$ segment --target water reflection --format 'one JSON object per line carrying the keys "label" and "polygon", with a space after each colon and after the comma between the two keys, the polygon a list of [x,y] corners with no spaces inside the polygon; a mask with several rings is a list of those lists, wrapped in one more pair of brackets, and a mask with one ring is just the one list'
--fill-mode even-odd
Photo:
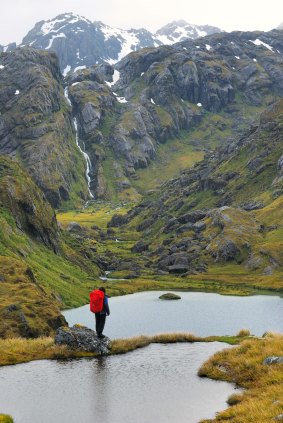
{"label": "water reflection", "polygon": [[216,412],[226,407],[225,401],[234,390],[233,386],[226,383],[198,378],[197,371],[200,365],[212,354],[218,350],[223,349],[225,345],[218,343],[196,344],[152,345],[125,355],[94,359],[83,359],[68,361],[41,361],[15,366],[0,368],[0,410],[13,415],[16,423],[28,423],[32,422],[47,423],[123,423],[127,422],[142,423],[160,422],[165,423],[195,423],[204,418],[212,418]]}

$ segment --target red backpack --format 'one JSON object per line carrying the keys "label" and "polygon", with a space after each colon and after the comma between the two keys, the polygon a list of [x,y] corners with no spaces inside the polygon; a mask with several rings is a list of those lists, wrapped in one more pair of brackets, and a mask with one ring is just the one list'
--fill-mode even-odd
{"label": "red backpack", "polygon": [[104,298],[104,292],[97,289],[96,289],[90,293],[90,311],[94,313],[98,313],[102,311],[103,310]]}

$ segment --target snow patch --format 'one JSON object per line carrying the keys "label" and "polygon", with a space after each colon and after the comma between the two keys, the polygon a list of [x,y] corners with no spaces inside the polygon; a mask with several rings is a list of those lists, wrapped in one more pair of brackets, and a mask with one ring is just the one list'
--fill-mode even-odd
{"label": "snow patch", "polygon": [[4,65],[0,65],[0,71],[2,68],[3,70],[5,66]]}
{"label": "snow patch", "polygon": [[112,77],[112,82],[110,82],[106,81],[106,84],[110,87],[111,87],[119,80],[120,76],[120,72],[115,69],[114,72],[114,73]]}
{"label": "snow patch", "polygon": [[202,107],[202,103],[197,103],[198,108],[199,107]]}
{"label": "snow patch", "polygon": [[252,61],[257,62],[257,59],[255,58],[252,59],[254,60]]}
{"label": "snow patch", "polygon": [[192,24],[184,26],[179,26],[175,28],[174,27],[174,31],[173,35],[168,36],[166,35],[155,34],[156,37],[162,44],[169,45],[182,41],[185,39],[192,38],[202,37],[207,35],[207,32],[205,31],[200,30],[196,25],[190,25]]}
{"label": "snow patch", "polygon": [[128,101],[124,98],[126,97],[118,97],[117,95],[117,99],[119,103],[127,103]]}
{"label": "snow patch", "polygon": [[156,104],[152,98],[150,99],[151,103],[155,105]]}
{"label": "snow patch", "polygon": [[[62,17],[62,19],[57,19],[46,21],[42,26],[40,30],[41,34],[46,35],[51,33],[52,32],[57,32],[59,31],[68,24],[72,24],[77,22],[82,21],[88,24],[91,24],[91,21],[90,21],[85,18],[78,15],[71,14],[67,14]],[[55,30],[55,26],[59,23],[64,23],[64,25],[59,26],[59,28]],[[70,20],[67,19],[72,19]]]}
{"label": "snow patch", "polygon": [[71,86],[75,86],[79,84],[81,82],[75,82],[71,84]]}
{"label": "snow patch", "polygon": [[239,56],[235,56],[236,59],[239,60],[240,60],[240,57]]}
{"label": "snow patch", "polygon": [[74,73],[75,72],[79,70],[84,69],[87,67],[84,65],[80,66],[78,66],[74,69]]}
{"label": "snow patch", "polygon": [[263,46],[265,47],[274,53],[273,47],[266,43],[265,43],[262,41],[258,39],[254,40],[256,41],[250,40],[248,40],[254,44],[254,45],[259,46]]}
{"label": "snow patch", "polygon": [[144,72],[142,72],[140,76],[142,77],[144,74]]}
{"label": "snow patch", "polygon": [[42,26],[41,29],[41,33],[44,35],[46,35],[55,30],[54,29],[54,28],[57,23],[64,22],[66,21],[66,17],[62,18],[64,19],[56,19],[49,21],[45,22]]}
{"label": "snow patch", "polygon": [[206,46],[205,44],[206,50],[210,51],[212,48],[210,45],[206,44]]}
{"label": "snow patch", "polygon": [[50,49],[54,40],[54,39],[59,38],[67,38],[65,34],[63,33],[59,33],[61,34],[53,35],[52,37],[49,41],[49,43],[47,47],[46,48],[46,49]]}
{"label": "snow patch", "polygon": [[17,89],[15,92],[15,95],[19,95],[20,93],[19,89],[18,91]]}
{"label": "snow patch", "polygon": [[71,69],[71,66],[69,65],[67,65],[65,69],[63,71],[63,75],[64,77],[68,74]]}

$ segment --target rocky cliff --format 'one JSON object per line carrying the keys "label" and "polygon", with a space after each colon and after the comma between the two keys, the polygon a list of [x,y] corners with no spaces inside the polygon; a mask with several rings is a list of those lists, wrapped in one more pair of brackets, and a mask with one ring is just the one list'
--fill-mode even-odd
{"label": "rocky cliff", "polygon": [[0,154],[6,154],[18,159],[43,191],[50,202],[55,208],[64,202],[72,201],[78,203],[84,201],[89,197],[86,181],[84,177],[84,162],[75,142],[75,133],[72,121],[71,111],[64,96],[62,79],[57,59],[54,53],[49,53],[26,48],[20,48],[8,53],[0,53]]}

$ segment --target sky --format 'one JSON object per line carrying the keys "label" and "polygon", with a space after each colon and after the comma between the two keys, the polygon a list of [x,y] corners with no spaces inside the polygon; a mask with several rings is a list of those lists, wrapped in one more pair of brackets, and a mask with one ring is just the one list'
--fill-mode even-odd
{"label": "sky", "polygon": [[228,32],[235,30],[262,30],[267,31],[276,27],[283,22],[283,0],[270,0],[266,1],[256,0],[152,0],[29,0],[0,0],[1,9],[0,18],[0,44],[5,45],[13,41],[20,43],[22,39],[33,26],[38,21],[51,19],[64,12],[72,12],[84,16],[92,21],[99,20],[108,25],[126,29],[143,27],[153,32],[172,21],[182,19],[194,24],[208,24],[219,27]]}

